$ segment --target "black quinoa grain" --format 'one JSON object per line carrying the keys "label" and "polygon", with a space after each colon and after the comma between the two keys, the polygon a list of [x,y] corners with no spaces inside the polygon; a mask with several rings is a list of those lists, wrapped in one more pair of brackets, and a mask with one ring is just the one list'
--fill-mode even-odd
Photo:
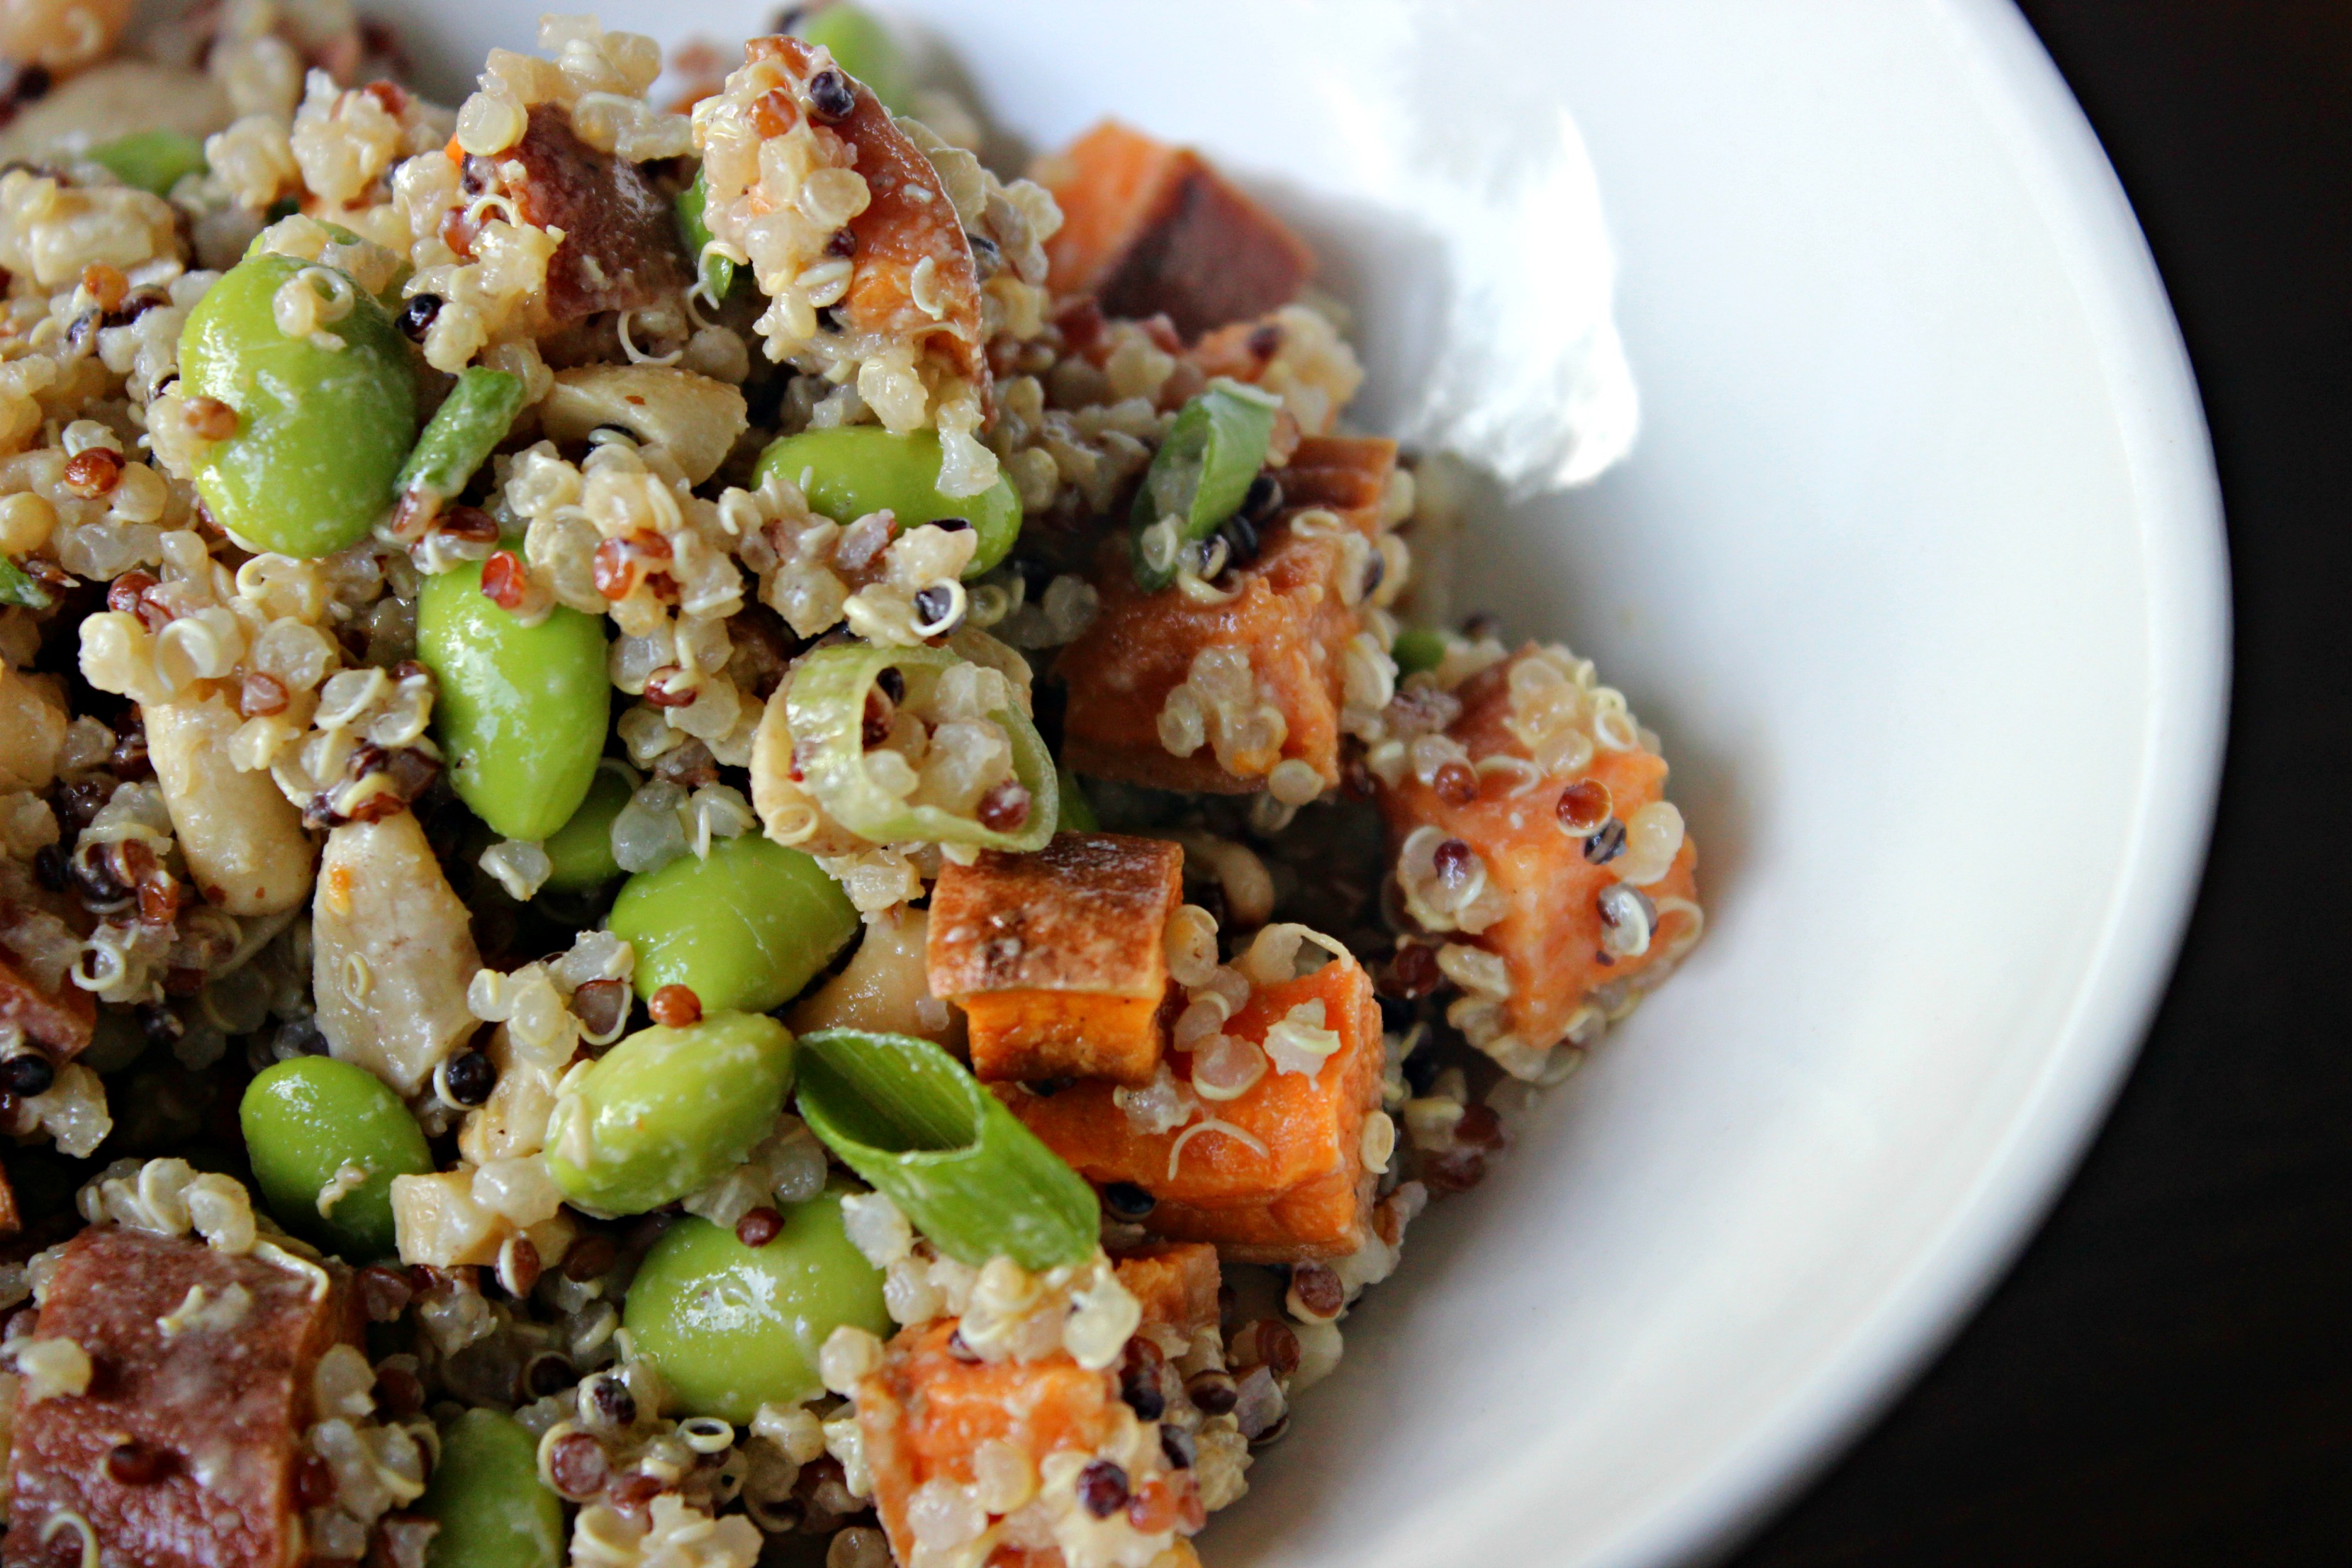
{"label": "black quinoa grain", "polygon": [[36,1051],[26,1051],[0,1061],[0,1090],[23,1099],[37,1097],[47,1091],[55,1080],[55,1068],[47,1057]]}
{"label": "black quinoa grain", "polygon": [[607,1376],[597,1379],[590,1387],[589,1403],[595,1415],[604,1421],[614,1426],[626,1426],[634,1424],[637,1415],[636,1402],[625,1384],[616,1377]]}
{"label": "black quinoa grain", "polygon": [[1218,1415],[1230,1413],[1238,1402],[1237,1383],[1228,1372],[1212,1370],[1194,1374],[1186,1384],[1187,1397],[1205,1415]]}
{"label": "black quinoa grain", "polygon": [[919,590],[914,597],[913,604],[919,626],[945,629],[942,626],[954,608],[954,596],[951,589],[943,584],[934,584]]}
{"label": "black quinoa grain", "polygon": [[1160,1437],[1162,1452],[1172,1468],[1188,1469],[1193,1467],[1197,1454],[1197,1446],[1192,1435],[1180,1427],[1163,1424],[1160,1428]]}
{"label": "black quinoa grain", "polygon": [[550,1397],[574,1384],[578,1380],[578,1374],[571,1360],[560,1352],[547,1351],[533,1356],[524,1369],[522,1383],[527,1397],[533,1399]]}
{"label": "black quinoa grain", "polygon": [[1089,1513],[1098,1519],[1109,1517],[1126,1506],[1129,1494],[1129,1482],[1127,1471],[1114,1461],[1097,1459],[1088,1464],[1079,1475],[1076,1485],[1077,1498]]}
{"label": "black quinoa grain", "polygon": [[495,1064],[483,1052],[468,1050],[451,1058],[445,1070],[446,1089],[451,1100],[461,1105],[478,1106],[487,1100],[496,1085],[498,1073]]}
{"label": "black quinoa grain", "polygon": [[817,73],[810,79],[808,88],[812,108],[819,118],[830,121],[836,121],[848,116],[856,109],[856,98],[849,79],[837,70],[828,69]]}
{"label": "black quinoa grain", "polygon": [[397,319],[398,329],[411,341],[421,343],[428,333],[444,304],[443,298],[426,291],[411,297],[402,310]]}
{"label": "black quinoa grain", "polygon": [[1111,1182],[1104,1187],[1101,1194],[1104,1205],[1115,1218],[1129,1222],[1140,1221],[1150,1214],[1156,1206],[1157,1200],[1151,1193],[1136,1183]]}
{"label": "black quinoa grain", "polygon": [[1626,828],[1621,820],[1612,817],[1586,840],[1583,852],[1586,859],[1595,865],[1605,865],[1623,853],[1626,847]]}

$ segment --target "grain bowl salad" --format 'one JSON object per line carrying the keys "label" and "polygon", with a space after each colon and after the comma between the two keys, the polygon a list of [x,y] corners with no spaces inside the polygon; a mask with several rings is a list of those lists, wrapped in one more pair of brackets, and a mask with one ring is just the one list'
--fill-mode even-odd
{"label": "grain bowl salad", "polygon": [[556,15],[452,109],[404,85],[399,39],[336,0],[219,0],[131,30],[127,0],[5,0],[0,21],[0,1424],[10,1566],[579,1568],[1177,1568],[1342,1351],[1345,1319],[1430,1205],[1479,1184],[1526,1086],[1554,1082],[1672,971],[1703,925],[1660,744],[1584,658],[1451,616],[1444,566],[1472,507],[1463,471],[1348,426],[1361,372],[1305,243],[1201,156],[1111,122],[1014,173],[970,106],[924,79],[877,19],[844,5],[789,11],[743,45],[681,49]]}

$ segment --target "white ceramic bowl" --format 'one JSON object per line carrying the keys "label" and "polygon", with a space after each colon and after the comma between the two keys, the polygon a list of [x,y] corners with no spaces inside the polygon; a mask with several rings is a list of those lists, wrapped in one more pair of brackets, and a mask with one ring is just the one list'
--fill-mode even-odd
{"label": "white ceramic bowl", "polygon": [[[1467,596],[1594,657],[1663,737],[1696,837],[1713,931],[1681,976],[1521,1125],[1499,1174],[1416,1228],[1402,1272],[1347,1322],[1348,1357],[1208,1538],[1217,1565],[1663,1563],[1721,1544],[1869,1416],[1988,1285],[2066,1173],[2126,1068],[2166,975],[2200,861],[2223,730],[2228,628],[2220,511],[2195,392],[2155,270],[2099,148],[2024,24],[1999,0],[1203,1],[1108,6],[1086,0],[922,5],[1003,123],[1049,146],[1108,112],[1207,149],[1343,249],[1326,258],[1368,352],[1367,418],[1433,439],[1454,434],[1528,471],[1613,451],[1627,413],[1590,314],[1608,280],[1589,220],[1595,189],[1617,246],[1617,313],[1643,409],[1633,455],[1588,490],[1541,495],[1483,520]],[[446,65],[528,41],[536,4],[410,0],[426,58]],[[737,37],[761,22],[754,4],[630,2],[604,9],[611,25]]]}

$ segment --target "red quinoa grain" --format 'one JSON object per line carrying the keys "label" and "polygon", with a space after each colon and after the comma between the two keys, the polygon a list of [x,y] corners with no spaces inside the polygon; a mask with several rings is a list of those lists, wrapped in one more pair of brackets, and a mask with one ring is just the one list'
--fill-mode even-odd
{"label": "red quinoa grain", "polygon": [[699,999],[690,988],[682,984],[672,984],[658,988],[648,1001],[648,1011],[656,1023],[668,1027],[682,1028],[698,1022],[704,1015]]}
{"label": "red quinoa grain", "polygon": [[121,455],[103,447],[92,447],[69,458],[65,466],[63,482],[67,489],[85,499],[100,499],[110,494],[116,489],[126,464]]}

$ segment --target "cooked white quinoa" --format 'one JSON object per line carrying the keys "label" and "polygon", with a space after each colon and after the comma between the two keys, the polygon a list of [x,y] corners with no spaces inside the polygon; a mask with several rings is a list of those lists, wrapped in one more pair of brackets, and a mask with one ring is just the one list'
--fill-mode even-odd
{"label": "cooked white quinoa", "polygon": [[[92,1563],[142,1560],[144,1527],[108,1499],[136,1487],[215,1522],[226,1561],[384,1562],[416,1568],[457,1515],[442,1458],[472,1411],[506,1422],[554,1556],[582,1568],[747,1568],[802,1549],[831,1568],[1199,1568],[1192,1540],[1343,1354],[1342,1320],[1432,1201],[1477,1185],[1528,1082],[1554,1082],[1675,969],[1705,923],[1657,740],[1587,659],[1452,620],[1452,560],[1476,522],[1464,468],[1398,456],[1344,420],[1364,374],[1297,239],[1205,164],[1112,126],[1022,173],[984,163],[985,121],[846,6],[797,8],[797,35],[679,49],[560,15],[446,106],[404,82],[398,37],[341,0],[224,0],[131,29],[129,0],[20,0],[0,15],[0,1123],[24,1152],[0,1186],[0,1431],[16,1528]],[[821,1112],[778,1083],[746,1132],[687,1140],[656,1200],[600,1203],[625,1167],[600,1107],[641,1038],[846,1028],[1019,1053],[1026,1005],[1083,1054],[1141,1027],[1142,1069],[987,1074],[975,1104],[1087,1178],[1077,1251],[1043,1267],[965,1250],[862,1177]],[[629,1300],[674,1238],[709,1234],[749,1258],[823,1213],[873,1304],[800,1349],[805,1381],[720,1410]],[[269,416],[259,393],[199,360],[239,280],[268,276],[251,363],[305,350],[329,372],[392,376],[373,414],[425,437],[352,530],[313,549],[270,518],[366,459],[358,429],[257,500],[230,484]],[[167,1363],[263,1332],[290,1279],[321,1316],[294,1349],[252,1493],[187,1412],[61,1459],[110,1392],[94,1364]],[[549,711],[553,685],[497,697],[434,630],[454,583],[505,616],[466,646],[584,627],[589,749],[562,814],[527,831],[493,826],[492,792],[537,790],[528,747],[477,774],[480,737]],[[805,883],[725,882],[721,922],[823,904],[839,929],[774,995],[745,1007],[664,979],[683,961],[625,909],[639,889],[782,853]],[[420,1152],[394,1172],[331,1146],[288,1199],[247,1086],[349,1063]],[[1110,889],[1000,904],[986,941],[929,921],[934,894],[1057,854],[1097,816],[1130,860],[1168,866],[1150,913],[1113,919]],[[1137,508],[1221,389],[1265,427],[1218,516]],[[1021,1423],[944,1459],[922,1446],[963,1380],[1079,1402],[1042,1451]],[[93,1237],[131,1238],[186,1289],[127,1327],[58,1284]],[[919,500],[845,507],[821,441],[864,431],[936,456]],[[1007,974],[1033,958],[1146,979],[1005,983],[1006,1003],[939,984],[946,947],[969,941]],[[439,409],[479,394],[509,403],[446,487],[426,482]],[[1110,145],[1151,199],[1112,225],[1096,162]],[[871,664],[833,709],[793,695],[849,658]],[[1233,279],[1182,259],[1195,221]]]}

